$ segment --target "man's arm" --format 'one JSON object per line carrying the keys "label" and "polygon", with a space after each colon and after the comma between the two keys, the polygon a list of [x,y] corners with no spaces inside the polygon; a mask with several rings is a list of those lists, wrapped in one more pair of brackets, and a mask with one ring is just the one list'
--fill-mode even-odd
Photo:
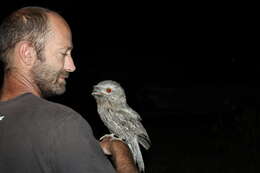
{"label": "man's arm", "polygon": [[108,155],[112,155],[113,161],[116,168],[117,173],[138,173],[138,170],[136,166],[131,153],[127,145],[121,141],[119,140],[114,140],[109,137],[105,137],[100,143],[102,150],[103,148],[104,153]]}
{"label": "man's arm", "polygon": [[54,172],[65,173],[84,173],[88,172],[97,173],[116,173],[116,171],[112,165],[109,161],[104,155],[104,153],[100,147],[99,142],[94,138],[91,127],[89,125],[82,117],[75,114],[76,115],[70,116],[69,114],[67,118],[58,123],[58,127],[50,131],[51,139],[50,138],[51,143],[49,149],[50,159],[53,166]]}

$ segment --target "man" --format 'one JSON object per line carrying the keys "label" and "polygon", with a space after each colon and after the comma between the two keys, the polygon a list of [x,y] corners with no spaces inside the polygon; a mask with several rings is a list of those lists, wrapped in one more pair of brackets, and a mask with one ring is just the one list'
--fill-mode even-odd
{"label": "man", "polygon": [[[89,172],[93,173],[110,172],[128,173],[138,172],[128,148],[122,141],[106,138],[99,143],[93,137],[92,130],[86,121],[77,113],[71,109],[62,105],[45,100],[46,96],[58,95],[65,92],[66,78],[76,69],[71,56],[71,51],[73,47],[71,32],[69,27],[65,20],[57,13],[44,8],[36,7],[27,7],[18,10],[6,18],[0,27],[0,55],[5,67],[4,82],[0,94],[0,173],[12,173],[16,172],[23,173],[54,173],[85,173]],[[104,154],[112,155],[114,168]]]}

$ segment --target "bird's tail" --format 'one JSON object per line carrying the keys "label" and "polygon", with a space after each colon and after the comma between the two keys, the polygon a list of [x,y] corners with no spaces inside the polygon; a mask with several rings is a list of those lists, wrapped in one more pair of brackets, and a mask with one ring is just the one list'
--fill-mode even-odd
{"label": "bird's tail", "polygon": [[133,138],[135,139],[129,143],[129,147],[132,153],[134,160],[136,163],[140,171],[140,172],[144,172],[144,170],[145,168],[143,159],[141,151],[138,143],[138,139],[137,138]]}
{"label": "bird's tail", "polygon": [[147,133],[142,133],[144,134],[139,134],[138,136],[138,140],[141,145],[147,150],[150,148],[151,144],[151,139],[150,141],[149,137]]}

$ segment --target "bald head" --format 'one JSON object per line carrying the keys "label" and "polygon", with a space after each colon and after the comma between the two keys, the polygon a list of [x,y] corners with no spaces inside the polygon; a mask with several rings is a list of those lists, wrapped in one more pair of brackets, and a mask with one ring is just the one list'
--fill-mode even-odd
{"label": "bald head", "polygon": [[45,8],[37,7],[26,7],[18,10],[14,12],[4,20],[0,27],[0,59],[4,64],[6,69],[11,68],[12,59],[11,55],[16,45],[21,41],[29,41],[35,48],[37,54],[41,54],[41,52],[44,48],[47,35],[50,30],[49,23],[49,15],[55,16],[66,23],[64,19],[54,11],[49,10]]}

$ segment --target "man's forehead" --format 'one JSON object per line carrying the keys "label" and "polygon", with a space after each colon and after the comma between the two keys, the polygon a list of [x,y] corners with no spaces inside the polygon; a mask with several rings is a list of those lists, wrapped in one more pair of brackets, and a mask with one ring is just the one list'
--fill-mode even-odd
{"label": "man's forehead", "polygon": [[57,32],[64,33],[69,33],[67,34],[71,35],[71,31],[70,28],[68,24],[63,17],[55,13],[49,13],[48,16],[50,29]]}
{"label": "man's forehead", "polygon": [[50,13],[48,17],[49,17],[49,26],[50,30],[49,35],[49,40],[56,42],[57,46],[61,47],[58,49],[64,49],[64,51],[68,51],[73,49],[72,38],[71,31],[68,24],[67,23],[62,17],[57,14]]}

